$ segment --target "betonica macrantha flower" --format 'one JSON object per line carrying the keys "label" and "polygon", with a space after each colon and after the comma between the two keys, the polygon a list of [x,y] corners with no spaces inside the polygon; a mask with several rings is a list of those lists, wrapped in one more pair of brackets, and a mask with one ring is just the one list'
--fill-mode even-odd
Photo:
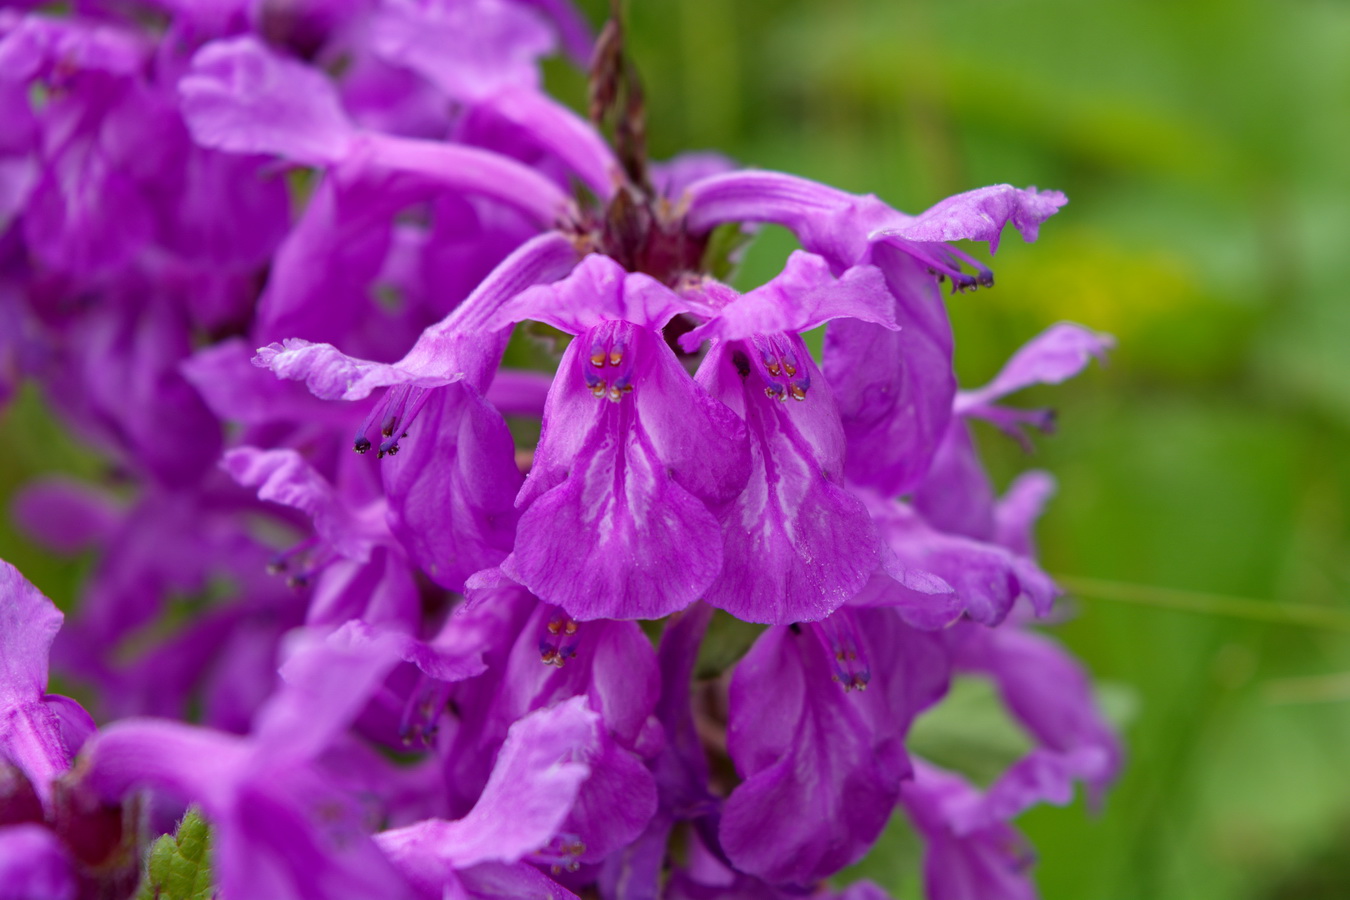
{"label": "betonica macrantha flower", "polygon": [[713,176],[691,185],[687,194],[687,224],[696,234],[726,222],[772,222],[791,228],[806,250],[823,256],[837,272],[868,263],[883,271],[893,304],[892,319],[899,330],[864,321],[840,321],[827,332],[822,367],[835,395],[849,445],[845,470],[849,480],[891,496],[911,490],[926,471],[949,420],[957,383],[952,368],[952,333],[939,288],[944,279],[960,291],[993,284],[991,271],[948,242],[959,240],[987,241],[992,251],[1009,222],[1028,241],[1036,240],[1039,225],[1067,201],[1062,193],[1000,185],[982,188],[948,198],[916,217],[896,211],[873,196],[856,196],[794,176],[769,172],[735,172]]}
{"label": "betonica macrantha flower", "polygon": [[561,359],[543,414],[543,430],[529,475],[516,501],[523,511],[512,555],[502,564],[504,572],[577,618],[658,618],[683,608],[704,593],[722,568],[720,527],[713,510],[741,492],[750,466],[741,419],[692,380],[659,332],[683,308],[676,294],[648,275],[627,272],[613,259],[597,254],[588,256],[569,277],[553,285],[526,290],[506,304],[487,326],[495,331],[527,317],[575,335]]}
{"label": "betonica macrantha flower", "polygon": [[[688,232],[702,220],[682,220],[665,199],[609,184],[603,196],[615,197],[600,223],[566,205],[555,207],[556,238],[541,235],[508,260],[443,323],[427,331],[404,359],[396,364],[363,363],[331,347],[292,341],[262,349],[258,361],[286,377],[303,378],[320,395],[356,400],[377,388],[392,386],[357,446],[373,446],[370,428],[382,420],[380,450],[393,453],[439,386],[460,380],[481,393],[489,383],[510,324],[527,317],[558,326],[550,317],[568,316],[562,330],[585,335],[569,348],[544,415],[545,437],[517,503],[524,517],[503,571],[580,619],[602,616],[656,617],[682,607],[701,594],[751,620],[781,622],[821,618],[857,592],[877,568],[876,539],[867,515],[842,486],[847,431],[818,372],[814,401],[806,399],[813,366],[796,333],[832,318],[851,315],[893,330],[898,307],[893,277],[859,257],[816,263],[809,273],[799,264],[749,299],[728,305],[728,295],[700,279],[700,239]],[[602,477],[589,455],[605,445],[576,437],[560,443],[557,424],[596,408],[594,397],[653,410],[629,373],[595,364],[580,377],[593,396],[564,406],[567,385],[592,354],[603,364],[610,343],[638,340],[681,313],[713,321],[700,334],[720,338],[705,372],[735,372],[734,340],[754,347],[755,381],[805,403],[789,412],[764,406],[760,399],[733,403],[756,428],[755,447],[775,486],[767,507],[764,474],[749,487],[705,489],[693,507],[661,488],[661,477],[647,485],[624,472],[622,483],[640,489],[631,499],[657,510],[666,500],[669,516],[626,515],[625,489],[614,490],[601,506],[586,505],[588,518],[553,517],[555,503],[582,501],[584,479]],[[627,278],[650,275],[649,295],[681,287],[683,308],[666,296],[650,305],[661,321],[631,321],[636,314],[606,312],[608,290],[566,279],[553,289],[555,311],[534,300],[532,310],[512,301],[512,292],[551,279],[543,255],[557,253],[549,265],[568,269],[567,242],[575,256],[600,249],[583,267],[599,268],[601,259]],[[558,131],[539,117],[520,120],[549,137],[546,142],[595,186],[613,158],[577,125]],[[701,439],[707,460],[716,460],[704,482],[716,486],[724,454],[717,444],[732,431],[686,428],[653,432],[658,443],[676,433],[684,443],[666,446],[677,457],[665,470],[686,493],[694,470],[681,462]],[[670,398],[666,408],[717,409],[700,398],[667,350],[666,376],[654,390]],[[556,553],[559,531],[597,530],[605,547],[626,547],[623,552]],[[812,186],[833,204],[824,213],[833,216],[854,200],[831,189]],[[650,559],[669,558],[677,579],[652,579]],[[500,185],[474,187],[465,177],[453,186],[469,193],[498,194]],[[388,163],[405,158],[371,142],[370,153]],[[721,548],[709,537],[709,513],[724,534]],[[802,374],[774,377],[768,367],[785,364]],[[1030,230],[1016,203],[1002,213]],[[948,355],[937,361],[943,383],[951,379]],[[719,388],[730,400],[737,376],[728,375]],[[695,182],[686,194],[697,202],[701,185],[726,175]],[[615,335],[592,333],[602,320],[629,324],[604,326]],[[335,136],[339,154],[351,135],[349,127]],[[554,484],[550,471],[568,473],[566,488]],[[940,392],[945,418],[950,416],[951,392]],[[932,216],[962,219],[964,207],[951,214],[938,210]],[[666,451],[654,445],[646,453],[649,462]],[[414,466],[403,458],[394,465],[408,473]],[[541,486],[560,491],[541,501]],[[737,586],[759,585],[749,596]],[[597,152],[605,165],[585,161]],[[418,466],[435,466],[429,455]]]}
{"label": "betonica macrantha flower", "polygon": [[75,754],[94,729],[93,721],[78,703],[66,697],[46,693],[50,645],[62,625],[63,614],[10,564],[0,560],[0,757],[20,770],[44,804],[51,804],[53,781],[68,769]]}
{"label": "betonica macrantha flower", "polygon": [[126,897],[136,883],[139,871],[134,820],[117,802],[103,804],[70,769],[73,759],[95,731],[94,722],[79,704],[66,697],[46,693],[49,648],[62,622],[62,613],[9,563],[0,560],[0,894],[24,898],[66,898],[70,900],[107,896]]}

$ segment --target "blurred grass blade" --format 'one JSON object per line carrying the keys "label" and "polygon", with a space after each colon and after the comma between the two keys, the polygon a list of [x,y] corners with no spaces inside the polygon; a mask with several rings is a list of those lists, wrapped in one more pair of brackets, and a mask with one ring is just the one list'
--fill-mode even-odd
{"label": "blurred grass blade", "polygon": [[1275,624],[1328,629],[1350,633],[1350,612],[1330,607],[1287,603],[1163,587],[1125,583],[1066,575],[1055,575],[1055,580],[1071,594],[1083,598],[1130,603],[1198,614],[1267,622]]}

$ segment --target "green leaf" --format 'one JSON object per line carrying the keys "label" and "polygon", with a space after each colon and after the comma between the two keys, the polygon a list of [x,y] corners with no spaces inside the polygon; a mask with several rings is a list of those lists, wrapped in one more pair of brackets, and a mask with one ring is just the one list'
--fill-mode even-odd
{"label": "green leaf", "polygon": [[732,667],[748,650],[766,626],[741,621],[718,609],[714,615],[704,639],[700,645],[695,674],[697,678],[702,679],[717,677]]}
{"label": "green leaf", "polygon": [[136,894],[136,900],[211,900],[214,894],[210,865],[211,841],[209,826],[193,806],[188,810],[173,837],[164,834],[154,843],[148,856],[146,874]]}
{"label": "green leaf", "polygon": [[727,223],[716,227],[710,233],[702,262],[703,268],[719,280],[729,280],[735,271],[746,248],[754,237],[753,233],[743,230],[739,224]]}

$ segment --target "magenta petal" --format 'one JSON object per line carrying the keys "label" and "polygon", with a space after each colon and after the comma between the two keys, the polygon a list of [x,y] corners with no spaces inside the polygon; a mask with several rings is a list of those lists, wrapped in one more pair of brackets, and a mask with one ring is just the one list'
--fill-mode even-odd
{"label": "magenta petal", "polygon": [[954,823],[963,810],[979,804],[982,799],[979,793],[958,777],[925,764],[917,764],[915,778],[904,785],[903,804],[927,845],[924,862],[924,878],[927,895],[932,900],[1036,900],[1038,894],[1026,871],[1031,861],[1022,837],[1005,823],[998,822],[964,833],[957,833]]}
{"label": "magenta petal", "polygon": [[686,194],[688,206],[687,222],[691,232],[698,233],[727,222],[776,222],[798,231],[810,218],[824,216],[847,205],[856,198],[840,190],[792,175],[768,171],[735,171],[714,174],[690,184]]}
{"label": "magenta petal", "polygon": [[951,585],[971,618],[988,625],[996,625],[1004,619],[1018,598],[1025,596],[1040,615],[1047,614],[1059,590],[1051,579],[1030,559],[1000,546],[934,530],[903,503],[876,502],[870,507],[882,536],[903,566],[936,575]]}
{"label": "magenta petal", "polygon": [[515,573],[535,594],[579,619],[660,617],[690,604],[711,582],[722,564],[720,527],[706,504],[727,500],[743,485],[748,461],[743,429],[735,415],[696,385],[661,339],[648,329],[620,322],[605,324],[576,338],[564,353],[545,412],[544,427],[534,466],[516,502],[527,507],[520,520],[514,552]]}
{"label": "magenta petal", "polygon": [[993,540],[995,531],[995,498],[993,486],[975,450],[968,427],[964,420],[954,417],[950,422],[928,472],[913,493],[913,505],[932,526],[938,530],[979,540]]}
{"label": "magenta petal", "polygon": [[48,672],[48,658],[52,642],[64,621],[61,612],[10,564],[0,561],[0,756],[6,757],[22,769],[44,800],[50,795],[50,784],[54,777],[69,767],[72,754],[63,737],[60,718],[44,701]]}
{"label": "magenta petal", "polygon": [[849,604],[855,608],[878,607],[893,608],[906,624],[922,630],[939,630],[955,622],[965,610],[960,598],[944,580],[936,576],[907,569],[898,579],[884,568],[879,568]]}
{"label": "magenta petal", "polygon": [[[522,628],[503,671],[503,678],[493,703],[497,713],[509,722],[527,714],[531,710],[549,706],[573,696],[588,695],[591,708],[599,713],[608,732],[627,748],[636,750],[656,704],[660,679],[651,642],[635,622],[601,621],[580,623],[573,634],[556,636],[549,629],[550,624],[566,622],[559,608],[539,603]],[[554,650],[553,665],[541,665],[546,650]]]}
{"label": "magenta petal", "polygon": [[76,900],[79,884],[74,861],[56,833],[39,824],[21,824],[0,828],[0,896],[8,900]]}
{"label": "magenta petal", "polygon": [[64,618],[59,609],[11,565],[0,559],[0,708],[39,699],[47,688],[47,655]]}
{"label": "magenta petal", "polygon": [[1035,546],[1033,538],[1033,527],[1041,515],[1045,505],[1056,491],[1056,482],[1052,476],[1042,471],[1029,471],[1018,476],[995,506],[995,540],[1016,554],[1031,558],[1035,558]]}
{"label": "magenta petal", "polygon": [[82,780],[107,800],[118,800],[134,786],[149,784],[168,789],[180,798],[192,798],[209,809],[224,809],[230,804],[230,795],[248,763],[249,747],[245,739],[172,721],[153,719],[127,719],[112,724],[100,730],[87,744],[82,762]]}
{"label": "magenta petal", "polygon": [[124,516],[124,511],[111,495],[87,482],[56,476],[31,480],[19,492],[14,501],[12,512],[13,520],[22,524],[24,532],[50,549],[70,554],[111,541]]}
{"label": "magenta petal", "polygon": [[234,337],[204,348],[182,362],[179,367],[187,381],[196,389],[212,413],[223,421],[252,425],[265,423],[302,421],[344,425],[352,419],[353,410],[324,402],[309,392],[303,385],[285,383],[271,373],[251,364],[254,353],[252,346],[241,337]]}
{"label": "magenta petal", "polygon": [[348,508],[348,501],[296,451],[287,449],[266,450],[250,447],[238,447],[225,452],[220,466],[242,486],[257,488],[259,499],[274,502],[302,511],[311,517],[318,535],[344,557],[361,562],[369,558],[372,548],[386,532],[381,509],[377,508],[364,514]]}
{"label": "magenta petal", "polygon": [[780,274],[764,285],[736,298],[710,321],[680,337],[681,347],[691,353],[702,341],[710,339],[732,340],[749,338],[755,335],[807,331],[835,318],[851,318],[880,325],[891,330],[898,330],[892,310],[893,304],[882,272],[871,266],[854,266],[836,280],[824,258],[801,251],[794,251]]}
{"label": "magenta petal", "polygon": [[809,629],[773,627],[764,633],[737,667],[731,683],[728,750],[745,781],[733,791],[724,808],[720,829],[721,843],[732,863],[740,870],[773,883],[812,884],[864,855],[888,820],[909,767],[901,742],[912,718],[945,692],[947,677],[945,654],[936,638],[908,629],[886,610],[852,612],[846,609],[834,615],[846,620],[860,664],[870,661],[871,677],[866,690],[846,691],[832,679],[834,661]]}
{"label": "magenta petal", "polygon": [[477,803],[465,817],[453,822],[435,819],[380,834],[378,844],[396,864],[426,886],[439,888],[446,872],[484,862],[514,862],[546,845],[556,834],[572,808],[581,787],[593,771],[586,761],[600,738],[599,717],[588,709],[584,698],[573,699],[522,718],[511,727],[486,786]]}
{"label": "magenta petal", "polygon": [[[1095,803],[1119,773],[1122,757],[1120,742],[1097,708],[1089,677],[1079,662],[1050,639],[1026,630],[1005,628],[993,630],[971,628],[957,645],[957,664],[962,668],[987,674],[998,687],[1008,708],[1045,749],[1066,757],[1056,763],[1073,776],[1082,778],[1089,786]],[[1017,774],[1007,791],[1017,793],[1016,785],[1037,772]]]}
{"label": "magenta petal", "polygon": [[912,490],[926,472],[951,418],[956,381],[952,366],[952,337],[937,285],[921,265],[888,246],[873,248],[873,261],[884,273],[895,301],[894,314],[901,331],[891,331],[877,325],[846,319],[833,322],[827,332],[822,365],[837,402],[848,443],[846,471],[851,480],[892,496]]}
{"label": "magenta petal", "polygon": [[961,833],[970,832],[993,823],[1009,821],[1028,809],[1043,802],[1062,807],[1073,801],[1075,780],[1100,781],[1102,775],[1111,765],[1111,758],[1105,748],[1082,746],[1067,752],[1059,752],[1042,749],[1033,750],[1009,767],[987,791],[983,802],[953,817],[953,828]]}
{"label": "magenta petal", "polygon": [[765,381],[753,370],[742,376],[734,356],[757,352],[742,342],[714,346],[698,375],[711,394],[744,411],[751,450],[751,474],[745,489],[719,511],[724,541],[722,573],[703,595],[705,600],[746,621],[779,624],[822,619],[849,600],[866,583],[877,565],[877,536],[867,509],[842,485],[843,434],[831,395],[799,337],[784,338],[796,346],[800,380],[813,384],[800,401],[780,401],[766,395]]}
{"label": "magenta petal", "polygon": [[601,199],[610,199],[621,177],[619,164],[601,135],[586,121],[561,104],[546,95],[527,88],[500,91],[484,102],[478,109],[479,114],[490,112],[520,128],[529,138],[558,159]]}
{"label": "magenta petal", "polygon": [[[313,632],[295,632],[295,649],[280,670],[285,683],[259,712],[254,725],[255,740],[263,752],[271,756],[274,765],[284,761],[303,761],[315,758],[340,734],[347,729],[392,668],[402,660],[403,636],[393,632],[377,633],[359,620],[353,620],[325,638]],[[343,673],[341,680],[330,677],[337,670]]]}
{"label": "magenta petal", "polygon": [[591,254],[584,259],[568,277],[554,284],[537,286],[523,292],[504,305],[496,316],[489,320],[486,327],[495,330],[525,319],[540,321],[572,334],[579,334],[605,321],[624,321],[659,330],[674,316],[684,311],[686,305],[668,288],[646,275],[626,272],[616,261],[599,254]]}
{"label": "magenta petal", "polygon": [[250,35],[207,44],[194,56],[192,71],[180,81],[184,115],[195,139],[202,145],[235,153],[280,155],[301,164],[324,165],[344,156],[355,132],[341,107],[336,91],[327,77],[307,65],[278,56]]}
{"label": "magenta petal", "polygon": [[617,427],[613,431],[598,427],[580,453],[568,480],[536,500],[519,520],[515,553],[517,570],[533,593],[563,607],[576,619],[617,618],[659,618],[689,605],[710,584],[722,565],[720,526],[706,505],[672,479],[641,430]]}
{"label": "magenta petal", "polygon": [[445,319],[426,328],[403,359],[390,365],[351,358],[330,345],[292,339],[260,348],[253,364],[271,369],[279,377],[303,381],[320,398],[358,400],[381,387],[401,385],[424,388],[447,385],[466,377],[478,387],[484,387],[498,361],[495,355],[505,340],[488,334],[501,329],[488,323],[508,301],[531,286],[564,277],[576,263],[576,253],[571,241],[558,233],[548,233],[528,241],[508,257]]}
{"label": "magenta petal", "polygon": [[486,862],[455,873],[454,879],[458,884],[458,891],[448,885],[443,896],[447,898],[465,898],[469,900],[516,900],[520,898],[532,898],[536,900],[578,900],[577,895],[561,886],[528,862],[510,864]]}
{"label": "magenta petal", "polygon": [[328,344],[315,344],[299,338],[289,338],[258,349],[253,365],[270,369],[279,377],[294,380],[302,380],[315,396],[325,399],[361,400],[376,388],[392,385],[408,385],[421,388],[438,387],[453,383],[463,377],[461,373],[451,371],[443,374],[432,374],[409,370],[398,365],[364,361],[350,357]]}
{"label": "magenta petal", "polygon": [[502,416],[470,386],[455,385],[440,391],[428,401],[398,454],[384,462],[383,474],[389,505],[389,526],[420,566],[439,584],[458,590],[473,572],[499,564],[511,549],[517,518],[514,499],[522,479],[514,460],[514,444]]}
{"label": "magenta petal", "polygon": [[1039,226],[1068,201],[1060,191],[1038,191],[1034,188],[1018,189],[1006,183],[973,190],[945,199],[902,226],[882,229],[877,235],[900,237],[905,240],[924,242],[944,242],[964,239],[989,242],[991,251],[996,250],[1001,231],[1008,222],[1012,223],[1025,241],[1036,241]]}
{"label": "magenta petal", "polygon": [[1111,337],[1072,323],[1058,323],[1026,344],[1014,354],[992,382],[980,389],[960,393],[955,404],[957,414],[974,412],[1009,394],[1035,384],[1057,384],[1075,376],[1084,369],[1094,357],[1104,363],[1106,352],[1116,344]]}
{"label": "magenta petal", "polygon": [[656,812],[658,803],[657,789],[653,775],[633,752],[620,746],[608,733],[602,732],[598,745],[588,758],[593,773],[583,786],[563,830],[575,835],[585,848],[579,856],[581,862],[600,862],[641,835]]}
{"label": "magenta petal", "polygon": [[529,10],[501,0],[475,0],[453,3],[418,3],[407,0],[395,0],[377,8],[370,24],[372,45],[376,53],[393,64],[414,69],[453,100],[474,101],[511,86],[537,87],[538,79],[537,59],[553,50],[553,36],[543,22]]}
{"label": "magenta petal", "polygon": [[712,151],[693,151],[680,154],[665,161],[651,163],[649,170],[649,175],[654,191],[660,196],[675,200],[692,184],[703,179],[733,171],[737,167],[734,160],[720,153]]}

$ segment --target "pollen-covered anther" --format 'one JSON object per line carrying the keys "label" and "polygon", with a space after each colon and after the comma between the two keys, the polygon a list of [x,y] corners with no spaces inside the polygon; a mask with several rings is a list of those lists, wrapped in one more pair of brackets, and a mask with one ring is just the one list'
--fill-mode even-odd
{"label": "pollen-covered anther", "polygon": [[839,612],[818,623],[811,623],[812,631],[830,656],[832,672],[830,677],[847,691],[856,690],[865,691],[871,679],[870,667],[862,650],[862,644],[851,617],[846,612]]}
{"label": "pollen-covered anther", "polygon": [[577,872],[581,866],[580,858],[586,851],[586,845],[574,834],[564,833],[556,836],[546,845],[527,858],[539,865],[548,865],[552,874],[556,876],[566,872]]}
{"label": "pollen-covered anther", "polygon": [[789,398],[800,401],[805,400],[810,386],[810,376],[804,373],[798,376],[801,365],[798,354],[805,351],[804,346],[794,347],[794,343],[800,345],[800,338],[790,338],[784,334],[756,335],[750,340],[756,352],[752,355],[761,376],[765,383],[765,393],[769,398],[785,402]]}
{"label": "pollen-covered anther", "polygon": [[430,678],[424,674],[419,674],[416,686],[406,699],[398,728],[399,737],[405,747],[430,747],[434,741],[439,729],[439,715],[446,705],[448,688],[445,684]]}
{"label": "pollen-covered anther", "polygon": [[629,347],[632,325],[625,322],[605,322],[592,329],[592,339],[589,353],[583,363],[583,376],[588,389],[595,397],[617,402],[633,391],[633,362]]}
{"label": "pollen-covered anther", "polygon": [[574,638],[579,628],[578,623],[559,610],[549,620],[545,626],[545,633],[539,645],[541,660],[546,664],[561,668],[568,660],[576,655],[576,642]]}

